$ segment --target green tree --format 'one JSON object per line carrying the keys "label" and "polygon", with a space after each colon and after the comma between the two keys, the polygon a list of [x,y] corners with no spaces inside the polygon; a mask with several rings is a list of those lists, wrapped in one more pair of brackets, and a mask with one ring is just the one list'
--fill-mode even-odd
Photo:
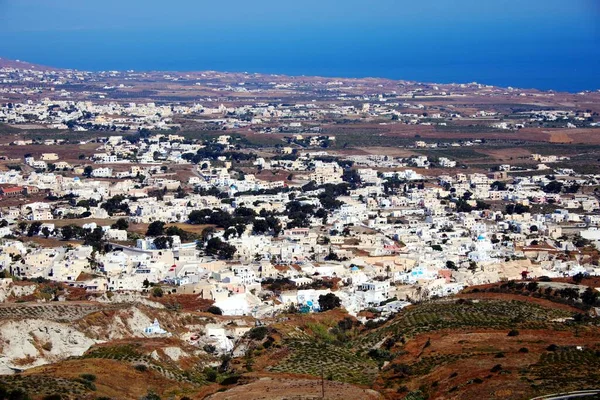
{"label": "green tree", "polygon": [[218,257],[218,258],[227,260],[232,259],[237,249],[236,247],[225,242],[223,242],[220,238],[216,237],[210,239],[207,243],[205,251],[206,251],[206,254]]}
{"label": "green tree", "polygon": [[157,249],[161,250],[163,249],[167,249],[171,248],[173,244],[173,240],[171,237],[167,236],[159,236],[154,239],[153,243]]}
{"label": "green tree", "polygon": [[207,309],[207,313],[208,312],[215,315],[221,315],[223,314],[221,309],[219,307],[215,306],[211,306]]}
{"label": "green tree", "polygon": [[93,171],[93,167],[91,166],[86,166],[84,169],[83,174],[84,176],[89,177],[90,177]]}
{"label": "green tree", "polygon": [[325,295],[320,295],[318,300],[321,312],[322,311],[327,311],[341,306],[341,301],[336,295],[332,293],[329,293]]}
{"label": "green tree", "polygon": [[506,183],[499,181],[494,181],[490,186],[492,190],[499,191],[504,191],[508,188],[507,187]]}
{"label": "green tree", "polygon": [[253,233],[258,234],[267,233],[270,229],[270,227],[268,223],[265,219],[256,219],[253,224],[253,228],[252,229]]}
{"label": "green tree", "polygon": [[98,226],[93,230],[85,234],[84,239],[84,245],[91,246],[97,251],[102,252],[104,251],[104,246],[105,242],[104,237],[104,232],[102,228]]}
{"label": "green tree", "polygon": [[204,228],[201,233],[201,240],[202,242],[206,242],[216,231],[214,227],[210,226],[205,228]]}
{"label": "green tree", "polygon": [[42,223],[38,221],[36,221],[29,225],[27,233],[27,236],[31,237],[39,234],[39,231],[40,233]]}
{"label": "green tree", "polygon": [[75,232],[72,225],[66,225],[61,228],[61,234],[64,240],[70,240],[75,236]]}
{"label": "green tree", "polygon": [[576,284],[580,284],[584,278],[584,276],[581,272],[579,273],[578,273],[573,276],[572,277],[573,282]]}
{"label": "green tree", "polygon": [[240,236],[245,232],[246,226],[243,224],[239,224],[235,225],[236,232],[238,233],[238,237],[242,237]]}
{"label": "green tree", "polygon": [[212,211],[207,209],[202,209],[204,210],[195,210],[191,212],[188,216],[188,222],[191,224],[205,224],[212,213]]}
{"label": "green tree", "polygon": [[25,233],[28,227],[28,224],[24,221],[20,221],[17,225],[18,228],[21,233]]}
{"label": "green tree", "polygon": [[582,293],[581,298],[583,303],[587,305],[594,306],[597,302],[600,295],[600,293],[596,290],[590,287],[589,287]]}
{"label": "green tree", "polygon": [[147,229],[146,236],[159,236],[164,235],[165,225],[165,223],[161,221],[155,221],[151,223],[150,223]]}
{"label": "green tree", "polygon": [[129,228],[129,224],[126,218],[120,218],[113,224],[111,226],[112,229],[125,230],[126,230]]}
{"label": "green tree", "polygon": [[557,194],[561,192],[563,185],[560,181],[553,180],[546,185],[542,188],[544,192]]}

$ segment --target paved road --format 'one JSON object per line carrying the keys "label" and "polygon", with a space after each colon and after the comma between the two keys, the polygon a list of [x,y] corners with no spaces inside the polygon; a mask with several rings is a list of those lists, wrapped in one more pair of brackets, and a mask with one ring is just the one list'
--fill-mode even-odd
{"label": "paved road", "polygon": [[584,399],[593,397],[594,398],[600,398],[600,389],[596,390],[591,390],[577,391],[564,393],[560,393],[543,396],[537,397],[530,400],[555,400],[578,399]]}

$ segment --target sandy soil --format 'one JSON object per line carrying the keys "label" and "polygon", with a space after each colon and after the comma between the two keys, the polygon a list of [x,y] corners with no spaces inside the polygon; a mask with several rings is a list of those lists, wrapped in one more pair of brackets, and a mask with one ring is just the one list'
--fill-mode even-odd
{"label": "sandy soil", "polygon": [[[317,379],[290,379],[270,377],[262,377],[256,381],[246,385],[238,386],[224,392],[217,393],[207,397],[207,399],[214,400],[245,400],[249,399],[262,400],[287,400],[295,399],[299,400],[318,399],[322,398],[322,388],[321,381]],[[382,395],[373,390],[360,388],[352,385],[331,381],[325,381],[325,399],[332,400],[348,400],[353,399],[370,400],[383,399]]]}

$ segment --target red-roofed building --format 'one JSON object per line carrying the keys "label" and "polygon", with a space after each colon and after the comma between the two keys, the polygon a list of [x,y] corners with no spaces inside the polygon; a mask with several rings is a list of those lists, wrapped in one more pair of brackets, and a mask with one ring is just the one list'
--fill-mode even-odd
{"label": "red-roofed building", "polygon": [[23,187],[18,186],[16,187],[4,187],[0,188],[0,195],[3,197],[17,197],[23,195]]}

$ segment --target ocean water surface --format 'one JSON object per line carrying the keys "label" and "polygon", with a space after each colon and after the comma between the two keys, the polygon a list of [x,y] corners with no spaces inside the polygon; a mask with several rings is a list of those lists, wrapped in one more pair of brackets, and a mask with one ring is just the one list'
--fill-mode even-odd
{"label": "ocean water surface", "polygon": [[221,3],[179,0],[165,2],[132,0],[126,1],[23,0],[12,2],[0,0],[0,57],[24,60],[52,66],[90,70],[210,70],[338,77],[378,77],[440,83],[459,83],[476,82],[501,86],[565,91],[600,90],[600,0],[532,0],[525,2],[513,0],[486,2],[470,0],[424,0],[417,5],[405,1],[375,0],[367,3],[351,0],[343,2],[306,0],[300,3],[266,0]]}

